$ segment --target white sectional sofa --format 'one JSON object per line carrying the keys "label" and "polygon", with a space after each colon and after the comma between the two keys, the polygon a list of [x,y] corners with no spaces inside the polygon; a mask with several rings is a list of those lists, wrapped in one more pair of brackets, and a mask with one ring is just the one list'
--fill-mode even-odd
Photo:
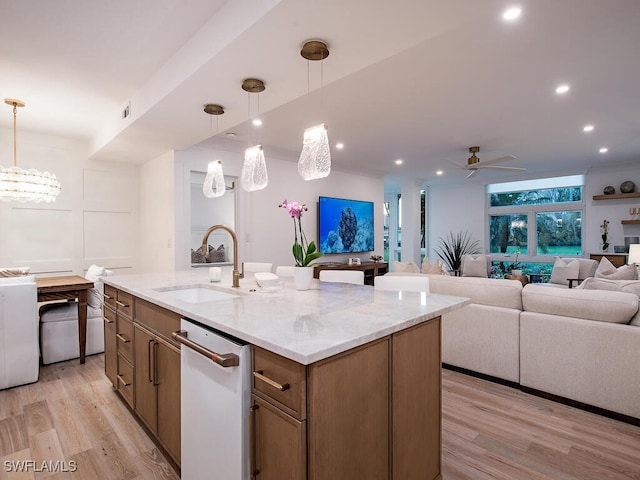
{"label": "white sectional sofa", "polygon": [[539,284],[522,285],[519,281],[484,278],[429,275],[430,292],[471,298],[472,304],[443,316],[442,327],[442,359],[445,364],[515,383],[530,389],[547,393],[635,418],[640,420],[640,316],[639,307],[640,281],[622,282],[624,291],[589,289],[550,288]]}

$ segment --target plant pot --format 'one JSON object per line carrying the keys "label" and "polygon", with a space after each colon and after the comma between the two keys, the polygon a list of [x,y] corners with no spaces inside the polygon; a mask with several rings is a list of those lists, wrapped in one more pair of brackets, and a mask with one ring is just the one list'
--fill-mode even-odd
{"label": "plant pot", "polygon": [[294,284],[296,290],[309,290],[313,277],[314,267],[294,267]]}
{"label": "plant pot", "polygon": [[522,270],[516,269],[515,269],[511,271],[511,275],[522,276]]}

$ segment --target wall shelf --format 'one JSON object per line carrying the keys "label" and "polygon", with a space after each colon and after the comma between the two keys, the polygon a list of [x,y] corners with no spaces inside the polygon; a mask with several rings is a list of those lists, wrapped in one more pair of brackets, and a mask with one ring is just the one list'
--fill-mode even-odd
{"label": "wall shelf", "polygon": [[624,225],[640,225],[640,220],[623,220],[620,222]]}
{"label": "wall shelf", "polygon": [[607,195],[603,194],[601,195],[594,195],[592,200],[606,200],[621,199],[640,198],[640,192],[634,192],[632,193],[609,194]]}

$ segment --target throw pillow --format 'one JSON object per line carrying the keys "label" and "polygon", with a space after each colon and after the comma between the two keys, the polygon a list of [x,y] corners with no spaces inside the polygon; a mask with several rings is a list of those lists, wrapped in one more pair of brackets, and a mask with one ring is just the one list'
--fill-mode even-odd
{"label": "throw pillow", "polygon": [[203,255],[202,253],[200,248],[199,248],[195,250],[191,248],[191,263],[205,263],[206,261],[204,253]]}
{"label": "throw pillow", "polygon": [[218,263],[226,261],[226,255],[225,248],[223,244],[222,244],[216,249],[210,245],[208,247],[208,253],[205,259],[207,263]]}
{"label": "throw pillow", "polygon": [[586,279],[576,288],[581,289],[597,290],[618,291],[624,291],[618,284],[613,281],[605,279],[591,277]]}
{"label": "throw pillow", "polygon": [[602,278],[612,280],[633,280],[637,279],[637,273],[635,265],[626,265],[616,268],[604,255],[601,259],[594,276],[597,278]]}
{"label": "throw pillow", "polygon": [[416,263],[412,261],[404,262],[394,261],[393,264],[393,272],[416,273],[420,273],[420,269]]}
{"label": "throw pillow", "polygon": [[426,274],[443,275],[447,275],[446,269],[440,259],[436,261],[433,265],[426,256],[423,260],[421,267],[421,273]]}
{"label": "throw pillow", "polygon": [[569,282],[568,281],[569,278],[578,278],[580,264],[577,259],[567,263],[560,258],[556,258],[552,271],[549,283],[551,283],[568,286]]}
{"label": "throw pillow", "polygon": [[483,254],[484,255],[479,255],[475,258],[471,255],[463,255],[461,268],[463,277],[479,277],[488,278],[487,256]]}

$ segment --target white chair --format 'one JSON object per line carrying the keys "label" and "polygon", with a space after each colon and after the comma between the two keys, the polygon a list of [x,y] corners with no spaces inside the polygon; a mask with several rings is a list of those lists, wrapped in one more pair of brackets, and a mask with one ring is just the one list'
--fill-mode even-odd
{"label": "white chair", "polygon": [[357,270],[321,270],[319,276],[319,280],[322,282],[335,282],[355,284],[364,285],[364,272]]}
{"label": "white chair", "polygon": [[[39,310],[40,322],[40,353],[44,365],[72,359],[79,357],[78,305],[75,301],[44,304]],[[104,351],[104,328],[102,312],[103,290],[103,283],[100,277],[110,275],[114,272],[92,264],[85,274],[85,278],[94,282],[94,287],[88,291],[87,312],[86,355],[98,354]]]}
{"label": "white chair", "polygon": [[33,275],[0,279],[0,389],[37,382],[39,373],[38,338],[37,305],[37,286]]}
{"label": "white chair", "polygon": [[429,292],[429,278],[426,276],[412,276],[408,275],[404,276],[384,275],[374,277],[374,288],[378,290],[404,291],[421,292]]}
{"label": "white chair", "polygon": [[296,267],[292,266],[277,266],[276,268],[276,272],[275,272],[278,277],[292,277],[294,276],[294,272]]}
{"label": "white chair", "polygon": [[257,262],[243,262],[243,270],[245,274],[250,273],[267,272],[272,273],[273,263]]}

